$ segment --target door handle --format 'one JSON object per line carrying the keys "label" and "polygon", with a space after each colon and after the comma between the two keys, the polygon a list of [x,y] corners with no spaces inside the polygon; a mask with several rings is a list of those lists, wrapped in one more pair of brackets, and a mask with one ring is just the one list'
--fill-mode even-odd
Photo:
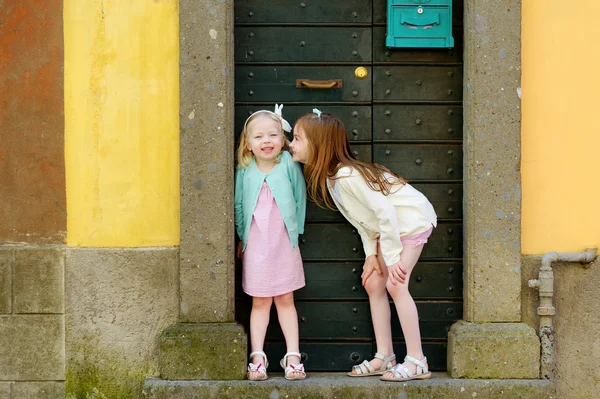
{"label": "door handle", "polygon": [[296,88],[322,89],[343,88],[342,79],[321,80],[297,79],[296,82]]}

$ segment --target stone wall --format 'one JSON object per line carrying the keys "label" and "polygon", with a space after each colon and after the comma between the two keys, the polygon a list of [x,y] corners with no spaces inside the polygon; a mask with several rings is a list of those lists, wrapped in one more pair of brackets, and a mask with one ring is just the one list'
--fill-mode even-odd
{"label": "stone wall", "polygon": [[64,396],[64,385],[61,381],[65,379],[65,337],[64,284],[65,250],[60,248],[0,247],[0,360],[0,398],[21,399],[29,398],[44,399],[54,399]]}
{"label": "stone wall", "polygon": [[92,249],[68,248],[66,258],[65,285],[67,382],[66,389],[69,396],[79,398],[97,392],[109,398],[137,398],[141,393],[141,384],[145,377],[158,375],[158,337],[163,329],[177,321],[179,304],[178,248],[120,249]]}
{"label": "stone wall", "polygon": [[[553,303],[556,313],[553,319],[555,351],[555,378],[558,397],[562,399],[595,399],[600,397],[600,368],[597,363],[600,358],[600,296],[600,259],[597,258],[587,269],[578,264],[562,262],[553,263],[552,268],[554,272],[554,292]],[[539,301],[538,291],[528,287],[528,279],[538,279],[538,273],[541,263],[541,256],[524,256],[522,263],[523,267],[522,276],[522,308],[524,321],[538,331],[539,321],[536,311]]]}

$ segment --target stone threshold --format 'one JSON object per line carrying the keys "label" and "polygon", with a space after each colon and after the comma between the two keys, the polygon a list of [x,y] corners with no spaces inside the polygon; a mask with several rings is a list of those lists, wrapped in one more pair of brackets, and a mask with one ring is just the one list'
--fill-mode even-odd
{"label": "stone threshold", "polygon": [[446,372],[433,373],[432,379],[406,382],[384,382],[375,377],[354,378],[346,376],[345,373],[309,373],[305,381],[286,381],[281,373],[269,373],[269,379],[264,381],[230,380],[188,380],[170,381],[153,378],[146,379],[143,391],[144,397],[154,399],[256,398],[275,399],[315,399],[320,398],[335,399],[478,399],[510,399],[515,398],[526,399],[556,399],[554,383],[548,380],[501,380],[479,379],[452,379]]}

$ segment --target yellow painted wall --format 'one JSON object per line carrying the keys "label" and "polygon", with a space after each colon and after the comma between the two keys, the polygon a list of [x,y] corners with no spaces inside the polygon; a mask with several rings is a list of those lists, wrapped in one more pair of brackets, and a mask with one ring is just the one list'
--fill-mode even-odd
{"label": "yellow painted wall", "polygon": [[65,145],[67,208],[67,245],[84,247],[138,247],[179,245],[179,51],[178,0],[64,0],[65,94]]}
{"label": "yellow painted wall", "polygon": [[550,251],[579,251],[591,246],[600,247],[600,79],[600,22],[600,0],[523,0],[522,17],[522,113],[522,185],[523,189],[522,228],[522,253],[527,254],[540,254]]}

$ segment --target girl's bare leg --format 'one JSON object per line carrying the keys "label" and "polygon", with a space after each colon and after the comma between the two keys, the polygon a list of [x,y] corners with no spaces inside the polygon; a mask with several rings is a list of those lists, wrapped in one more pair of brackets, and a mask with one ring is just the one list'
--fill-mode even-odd
{"label": "girl's bare leg", "polygon": [[[286,352],[299,352],[299,336],[298,317],[294,302],[293,292],[292,292],[274,297],[274,300],[277,311],[279,322],[286,341]],[[288,364],[299,365],[301,360],[298,356],[290,356],[287,358]],[[292,372],[288,374],[291,378],[298,377],[303,373]]]}
{"label": "girl's bare leg", "polygon": [[[406,279],[404,284],[398,284],[394,285],[388,282],[386,287],[394,302],[398,315],[407,346],[407,355],[419,360],[423,359],[424,355],[422,349],[418,315],[417,309],[414,301],[409,292],[409,281],[411,273],[417,263],[424,245],[420,245],[415,248],[411,245],[405,245],[401,254],[401,258],[402,264],[406,272]],[[414,374],[416,371],[416,365],[407,361],[402,364]],[[392,373],[386,373],[385,377],[393,378]]]}
{"label": "girl's bare leg", "polygon": [[[250,318],[250,336],[252,352],[259,351],[264,351],[264,342],[267,328],[269,323],[270,311],[273,302],[273,298],[269,297],[252,297],[252,308]],[[261,356],[254,356],[250,361],[257,365],[266,361]],[[261,377],[263,373],[259,372],[249,372],[248,378],[252,379]]]}
{"label": "girl's bare leg", "polygon": [[[388,277],[387,268],[384,263],[378,245],[378,253],[377,260],[380,264],[384,276],[380,276],[375,272],[371,274],[365,283],[365,289],[369,297],[369,301],[373,326],[375,335],[377,352],[387,357],[394,353],[392,343],[391,324],[391,314],[388,296],[386,290],[386,282]],[[382,360],[375,358],[370,361],[371,366],[377,370],[382,366],[383,362]],[[396,361],[392,361],[393,366]],[[356,373],[353,369],[351,373]]]}

